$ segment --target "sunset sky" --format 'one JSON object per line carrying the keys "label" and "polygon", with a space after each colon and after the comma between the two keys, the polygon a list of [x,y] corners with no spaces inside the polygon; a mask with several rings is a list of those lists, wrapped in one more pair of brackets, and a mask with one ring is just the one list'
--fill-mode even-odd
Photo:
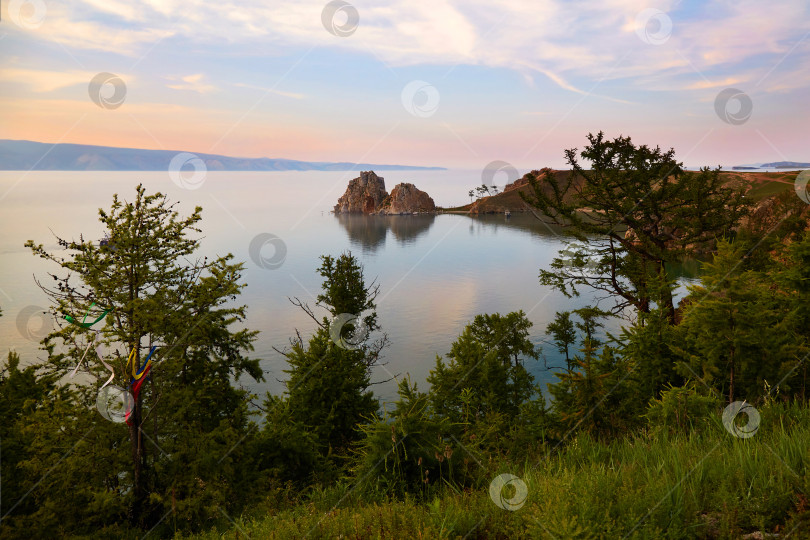
{"label": "sunset sky", "polygon": [[[583,146],[587,133],[604,130],[608,136],[630,135],[635,142],[674,148],[686,166],[743,164],[784,160],[810,161],[808,126],[810,106],[810,4],[807,0],[675,2],[640,2],[627,0],[375,1],[356,0],[344,5],[305,1],[101,0],[4,0],[0,25],[0,138],[175,150],[242,156],[479,168],[494,160],[505,160],[520,169],[564,166],[563,149]],[[118,76],[127,85],[123,103],[110,109],[93,102],[87,89],[92,79],[104,71]],[[725,104],[732,121],[723,121],[717,111],[718,94],[731,87],[744,95]],[[102,86],[103,100],[111,98],[114,88]]]}

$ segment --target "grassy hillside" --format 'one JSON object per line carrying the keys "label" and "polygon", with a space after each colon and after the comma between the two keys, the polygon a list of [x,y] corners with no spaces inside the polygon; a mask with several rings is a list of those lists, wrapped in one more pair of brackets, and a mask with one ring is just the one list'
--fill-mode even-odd
{"label": "grassy hillside", "polygon": [[[581,435],[571,441],[560,454],[539,455],[527,463],[486,463],[486,479],[508,472],[522,478],[529,492],[524,506],[515,511],[502,510],[491,501],[486,480],[477,489],[461,492],[448,485],[427,502],[363,500],[351,485],[300,495],[277,491],[255,515],[236,518],[231,529],[224,532],[213,530],[194,539],[237,538],[448,538],[765,538],[767,533],[778,533],[780,538],[810,538],[810,481],[806,472],[810,462],[810,409],[773,403],[759,409],[762,419],[759,430],[749,439],[734,438],[722,425],[719,413],[696,424],[690,433],[672,433],[654,426],[633,438],[603,444]],[[287,497],[297,498],[297,503],[289,508]],[[504,497],[513,496],[506,488]]]}
{"label": "grassy hillside", "polygon": [[[756,201],[793,189],[793,183],[799,172],[795,171],[781,172],[757,172],[725,171],[721,174],[730,182],[745,182],[752,186],[750,193]],[[443,209],[447,211],[460,212],[469,212],[472,208],[474,213],[501,213],[507,210],[511,212],[526,212],[525,204],[520,197],[519,192],[531,193],[531,187],[527,185],[514,190],[483,198],[473,203],[457,207]],[[555,175],[561,180],[565,180],[571,171],[555,171]]]}

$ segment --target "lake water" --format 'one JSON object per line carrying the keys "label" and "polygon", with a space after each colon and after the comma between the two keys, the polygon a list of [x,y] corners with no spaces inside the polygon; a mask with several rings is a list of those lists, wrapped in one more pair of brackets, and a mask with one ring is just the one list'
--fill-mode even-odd
{"label": "lake water", "polygon": [[[556,311],[580,308],[592,300],[587,295],[573,300],[538,284],[538,268],[547,266],[563,244],[560,238],[529,215],[470,217],[465,215],[409,216],[336,216],[328,213],[356,172],[209,172],[196,190],[180,189],[165,172],[0,172],[0,308],[0,351],[15,349],[29,365],[45,355],[17,329],[18,314],[29,306],[46,306],[47,298],[36,285],[33,277],[46,278],[46,272],[59,270],[54,264],[35,257],[22,245],[30,238],[54,251],[58,250],[52,231],[64,238],[98,239],[104,236],[97,209],[109,209],[114,192],[127,201],[134,199],[135,186],[142,182],[149,193],[157,191],[167,194],[185,216],[198,205],[203,207],[201,257],[231,253],[245,263],[243,303],[249,305],[247,327],[261,331],[252,355],[261,359],[267,381],[245,386],[259,393],[281,393],[286,359],[272,348],[283,348],[297,328],[306,336],[313,331],[313,322],[287,299],[294,296],[313,305],[320,286],[318,255],[351,251],[363,262],[367,282],[375,278],[381,289],[377,301],[378,320],[392,342],[383,354],[387,363],[373,374],[375,382],[409,374],[422,390],[437,354],[443,355],[475,314],[523,310],[534,324],[531,339],[539,346],[545,338],[544,331]],[[430,194],[438,205],[451,206],[468,202],[467,191],[481,183],[479,171],[443,171],[401,172],[383,172],[389,191],[396,183],[409,181]],[[263,232],[279,236],[286,248],[286,257],[279,268],[265,270],[250,259],[248,248],[252,239]],[[542,361],[526,365],[540,382],[553,382],[555,378]],[[395,381],[375,385],[374,392],[385,401],[395,397]],[[548,366],[561,365],[562,359],[550,345],[542,345]],[[274,256],[271,245],[262,255]],[[614,331],[619,323],[608,324]]]}

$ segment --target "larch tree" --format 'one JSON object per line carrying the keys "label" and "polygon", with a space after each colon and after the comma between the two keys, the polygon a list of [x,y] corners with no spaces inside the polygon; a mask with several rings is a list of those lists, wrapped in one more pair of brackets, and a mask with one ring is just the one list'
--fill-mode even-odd
{"label": "larch tree", "polygon": [[[169,510],[184,528],[199,528],[222,516],[216,507],[231,507],[239,501],[239,443],[250,430],[247,391],[233,387],[232,380],[246,374],[258,381],[263,379],[258,360],[246,357],[258,332],[231,327],[244,322],[246,307],[234,304],[244,286],[240,281],[243,263],[231,263],[232,255],[195,258],[201,243],[191,235],[200,232],[201,208],[197,206],[192,214],[183,218],[163,193],[147,194],[140,184],[132,203],[114,196],[110,211],[99,209],[99,218],[108,236],[102,241],[56,239],[67,255],[52,253],[30,239],[26,244],[34,254],[57,264],[67,275],[48,274],[56,286],[39,285],[52,300],[52,309],[59,327],[43,341],[49,357],[44,372],[64,375],[78,368],[94,383],[75,385],[74,402],[85,411],[98,403],[100,413],[107,404],[96,398],[99,388],[111,381],[121,389],[107,395],[119,398],[118,406],[127,408],[126,420],[109,410],[106,415],[83,416],[84,423],[105,436],[99,455],[112,452],[119,461],[100,461],[96,466],[114,480],[106,485],[95,485],[91,489],[112,493],[116,504],[126,505],[131,527],[150,528],[165,519]],[[128,450],[117,441],[125,433]]]}
{"label": "larch tree", "polygon": [[377,413],[379,403],[370,388],[372,371],[380,362],[381,352],[388,344],[387,334],[372,340],[371,334],[380,329],[377,320],[375,300],[379,289],[375,283],[366,284],[362,264],[348,251],[337,257],[326,255],[321,257],[322,264],[317,271],[323,279],[321,292],[316,299],[316,305],[327,312],[319,317],[310,306],[296,298],[290,301],[305,311],[317,325],[314,332],[307,341],[298,332],[292,340],[288,349],[278,351],[286,357],[289,364],[286,396],[281,400],[268,399],[268,405],[288,407],[290,420],[303,425],[314,434],[320,451],[326,456],[345,458],[352,444],[362,435],[358,428]]}
{"label": "larch tree", "polygon": [[[665,312],[671,324],[675,322],[673,295],[675,282],[667,267],[690,256],[711,251],[717,238],[732,234],[748,203],[743,186],[733,186],[721,177],[719,168],[688,172],[676,158],[674,151],[634,144],[628,136],[609,140],[600,132],[588,135],[589,144],[579,153],[574,149],[565,150],[566,161],[572,168],[572,174],[558,175],[548,169],[529,175],[530,192],[519,194],[540,219],[551,225],[561,226],[581,243],[572,256],[554,258],[550,269],[540,271],[540,283],[554,287],[569,296],[578,294],[577,286],[584,286],[607,293],[616,300],[615,313],[631,306],[642,317],[658,304]],[[591,164],[587,169],[580,164],[580,157]]]}

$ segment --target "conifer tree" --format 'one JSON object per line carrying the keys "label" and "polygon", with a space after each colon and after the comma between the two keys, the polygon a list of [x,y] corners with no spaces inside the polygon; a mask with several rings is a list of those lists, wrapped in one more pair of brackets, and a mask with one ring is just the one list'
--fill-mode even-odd
{"label": "conifer tree", "polygon": [[[436,364],[427,379],[431,387],[431,401],[434,411],[456,423],[471,420],[464,415],[467,409],[472,411],[472,419],[481,418],[490,413],[500,413],[510,417],[516,416],[522,403],[531,397],[534,391],[533,378],[523,365],[525,358],[538,360],[540,352],[529,339],[529,330],[532,324],[521,310],[504,316],[497,313],[477,315],[452,345],[447,364],[437,355]],[[466,404],[462,398],[464,389],[469,389],[470,398]]]}
{"label": "conifer tree", "polygon": [[571,312],[567,311],[555,312],[555,319],[547,325],[546,332],[551,335],[554,343],[559,353],[565,355],[566,369],[569,373],[571,370],[570,347],[575,343],[576,335],[574,324],[571,319]]}
{"label": "conifer tree", "polygon": [[[657,305],[664,310],[671,325],[675,323],[675,309],[673,301],[674,281],[667,271],[667,265],[678,262],[685,256],[712,250],[717,237],[730,236],[749,202],[743,187],[729,184],[720,176],[720,169],[704,168],[697,172],[684,170],[682,163],[676,160],[674,150],[664,151],[644,145],[636,146],[628,136],[608,140],[600,133],[588,136],[589,144],[577,155],[577,149],[565,150],[566,160],[573,170],[572,174],[560,175],[548,170],[528,174],[531,193],[519,195],[533,208],[539,210],[538,217],[548,223],[562,227],[586,246],[577,250],[572,259],[554,258],[550,269],[540,269],[540,281],[570,296],[579,294],[577,287],[584,286],[610,294],[616,301],[615,312],[629,306],[641,313],[647,313]],[[579,157],[591,163],[588,168],[581,166]]]}
{"label": "conifer tree", "polygon": [[323,455],[345,453],[360,434],[357,426],[373,417],[380,405],[370,390],[372,369],[379,364],[381,352],[387,344],[387,335],[372,341],[371,333],[379,330],[375,301],[379,287],[374,283],[367,285],[364,278],[362,264],[348,251],[336,258],[328,255],[322,256],[318,272],[323,279],[321,292],[317,298],[317,305],[328,313],[319,318],[310,306],[296,298],[291,300],[293,304],[303,309],[313,320],[317,326],[311,338],[305,342],[299,332],[291,341],[291,349],[280,352],[286,356],[289,364],[286,397],[282,404],[289,409],[290,417],[312,432]]}
{"label": "conifer tree", "polygon": [[797,341],[791,329],[785,302],[772,293],[774,288],[762,273],[754,270],[744,270],[740,263],[744,255],[744,246],[720,241],[718,253],[712,262],[705,264],[701,284],[690,287],[690,302],[686,307],[678,335],[685,364],[681,370],[683,377],[698,377],[715,389],[730,402],[746,399],[752,401],[764,392],[765,382],[775,384],[791,371],[797,360],[792,354]]}
{"label": "conifer tree", "polygon": [[[230,381],[246,374],[259,381],[263,377],[257,360],[245,356],[258,332],[230,327],[244,321],[246,307],[232,304],[241,292],[241,263],[231,263],[232,255],[190,260],[199,248],[199,241],[191,235],[200,232],[201,208],[197,207],[191,215],[183,218],[163,193],[147,194],[140,184],[131,203],[114,196],[110,211],[99,210],[99,218],[108,236],[102,241],[56,239],[67,255],[54,254],[30,239],[26,244],[36,255],[53,262],[67,274],[49,274],[57,286],[40,285],[51,299],[58,328],[43,341],[49,357],[43,372],[52,376],[63,376],[76,369],[85,352],[97,352],[86,356],[78,371],[97,382],[70,384],[70,394],[62,400],[61,413],[75,407],[76,413],[62,418],[40,418],[43,424],[35,427],[44,433],[56,426],[90,429],[87,451],[70,453],[48,478],[58,482],[60,470],[67,474],[83,460],[96,461],[93,475],[75,479],[77,489],[92,493],[107,506],[126,507],[130,525],[148,529],[164,520],[168,508],[182,527],[198,528],[222,516],[216,507],[233,507],[240,501],[239,441],[248,433],[247,392],[233,387]],[[111,422],[96,411],[99,390],[111,374],[104,362],[113,370],[112,383],[130,393],[118,395],[129,410],[126,422]],[[70,508],[79,522],[90,509],[77,508],[69,492],[57,489],[43,494],[43,505]],[[148,352],[153,352],[138,393],[132,383],[138,370],[147,367]],[[30,470],[34,479],[38,468],[49,466],[45,461]],[[49,433],[46,438],[57,443],[61,435]]]}

